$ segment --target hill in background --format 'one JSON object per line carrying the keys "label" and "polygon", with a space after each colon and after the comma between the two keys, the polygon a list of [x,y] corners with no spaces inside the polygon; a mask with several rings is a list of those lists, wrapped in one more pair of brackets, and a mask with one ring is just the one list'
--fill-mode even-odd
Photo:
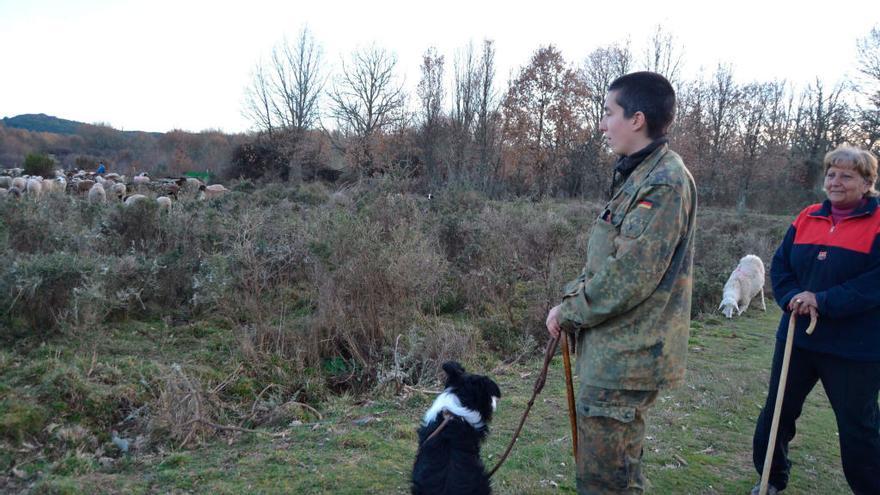
{"label": "hill in background", "polygon": [[87,125],[80,122],[63,119],[43,114],[24,114],[13,117],[5,117],[0,122],[5,126],[11,128],[23,129],[31,131],[56,133],[61,134],[76,134],[82,125]]}
{"label": "hill in background", "polygon": [[[20,129],[37,132],[45,132],[59,134],[82,134],[85,129],[92,128],[113,128],[109,126],[100,124],[90,124],[61,118],[40,113],[41,114],[24,114],[0,119],[0,124],[10,128]],[[163,134],[158,132],[128,131],[116,130],[125,134],[147,134],[159,137]]]}
{"label": "hill in background", "polygon": [[243,135],[230,135],[215,131],[193,133],[176,130],[165,133],[119,130],[106,125],[84,123],[42,114],[25,114],[0,119],[0,168],[20,167],[29,153],[44,153],[52,156],[62,169],[95,169],[98,163],[105,163],[109,170],[125,173],[149,172],[158,175],[179,175],[188,171],[208,171],[219,173],[228,167],[234,148],[248,138]]}

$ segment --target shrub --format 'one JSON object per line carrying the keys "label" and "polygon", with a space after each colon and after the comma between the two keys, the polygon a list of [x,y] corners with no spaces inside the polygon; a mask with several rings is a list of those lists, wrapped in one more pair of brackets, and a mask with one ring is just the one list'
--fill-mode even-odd
{"label": "shrub", "polygon": [[26,322],[28,333],[43,336],[56,329],[59,322],[63,320],[71,311],[70,304],[74,297],[74,290],[82,285],[87,273],[94,270],[93,260],[76,254],[63,252],[56,252],[48,254],[24,256],[10,261],[8,257],[3,264],[4,269],[0,274],[0,305],[8,309],[6,316],[7,320],[19,319]]}
{"label": "shrub", "polygon": [[47,178],[51,178],[55,176],[55,162],[52,158],[45,154],[39,153],[29,153],[26,157],[23,165],[24,173],[28,175],[37,176],[42,176]]}
{"label": "shrub", "polygon": [[160,221],[157,202],[149,200],[137,202],[131,205],[114,205],[109,213],[105,232],[111,240],[112,252],[116,254],[121,254],[131,249],[146,252],[150,252],[155,250],[160,231],[159,225]]}
{"label": "shrub", "polygon": [[581,254],[576,248],[574,241],[578,236],[571,223],[546,203],[537,204],[521,202],[497,204],[482,211],[467,230],[481,233],[475,243],[471,240],[470,251],[478,251],[478,261],[459,275],[458,284],[468,304],[477,315],[489,317],[493,322],[492,327],[496,328],[502,320],[511,332],[528,333],[543,340],[547,334],[542,325],[547,311],[560,296],[559,291],[566,280],[574,277],[583,261],[577,261]]}
{"label": "shrub", "polygon": [[433,383],[440,374],[442,364],[450,359],[464,363],[473,362],[482,346],[479,330],[466,322],[437,318],[419,318],[411,323],[408,330],[395,338],[393,352],[386,358],[378,375],[378,384],[391,385],[394,390],[398,390],[405,384]]}
{"label": "shrub", "polygon": [[185,372],[181,366],[175,364],[163,371],[159,396],[151,404],[152,415],[150,419],[149,429],[153,434],[170,439],[182,447],[191,441],[196,443],[214,432],[211,425],[215,422],[219,407],[214,394],[206,389],[200,380]]}
{"label": "shrub", "polygon": [[48,253],[61,250],[77,251],[79,242],[85,237],[81,235],[81,226],[77,224],[75,217],[67,217],[64,213],[72,207],[71,199],[63,195],[44,195],[40,201],[0,201],[0,231],[5,231],[5,242],[10,249],[24,253]]}
{"label": "shrub", "polygon": [[[388,350],[395,335],[402,332],[425,304],[429,304],[437,297],[446,267],[436,242],[424,233],[422,214],[403,198],[399,204],[364,212],[358,216],[332,211],[319,220],[313,252],[318,253],[315,268],[310,274],[310,281],[318,290],[316,324],[326,329],[332,343],[364,373],[369,375]],[[369,213],[375,214],[377,218],[364,217]]]}
{"label": "shrub", "polygon": [[263,139],[248,143],[244,143],[235,147],[232,154],[232,160],[225,174],[229,178],[257,179],[267,176],[277,177],[284,181],[288,180],[290,169],[289,160],[283,150],[282,142]]}

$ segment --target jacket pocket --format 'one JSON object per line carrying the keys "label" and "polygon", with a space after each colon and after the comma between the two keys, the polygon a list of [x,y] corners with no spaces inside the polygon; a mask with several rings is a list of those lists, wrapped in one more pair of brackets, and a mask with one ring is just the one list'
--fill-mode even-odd
{"label": "jacket pocket", "polygon": [[621,235],[633,239],[637,238],[643,234],[653,218],[655,214],[656,204],[650,207],[642,206],[637,206],[626,215],[621,227]]}
{"label": "jacket pocket", "polygon": [[602,417],[614,419],[623,423],[630,423],[635,419],[636,413],[636,408],[632,406],[624,406],[605,404],[587,404],[581,403],[579,406],[580,413],[587,417]]}
{"label": "jacket pocket", "polygon": [[585,284],[584,280],[580,276],[579,278],[566,284],[563,290],[564,297],[571,297],[576,296],[582,292]]}

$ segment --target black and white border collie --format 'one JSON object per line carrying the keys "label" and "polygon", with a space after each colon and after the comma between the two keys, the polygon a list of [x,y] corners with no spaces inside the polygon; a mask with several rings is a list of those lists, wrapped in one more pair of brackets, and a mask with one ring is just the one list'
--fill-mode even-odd
{"label": "black and white border collie", "polygon": [[[491,494],[491,489],[488,476],[480,456],[480,445],[488,433],[488,425],[501,394],[498,385],[486,376],[466,373],[463,367],[456,361],[445,362],[442,367],[447,376],[444,392],[438,396],[423,418],[423,425],[418,432],[419,444],[412,475],[412,494],[417,495],[474,495]],[[452,417],[438,434],[427,440],[444,421],[444,410]]]}

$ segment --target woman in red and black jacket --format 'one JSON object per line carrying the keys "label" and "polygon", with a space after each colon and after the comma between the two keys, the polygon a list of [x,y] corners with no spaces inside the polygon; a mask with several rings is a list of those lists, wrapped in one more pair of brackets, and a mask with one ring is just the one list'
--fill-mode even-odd
{"label": "woman in red and black jacket", "polygon": [[788,458],[788,446],[795,434],[795,424],[808,394],[820,379],[837,418],[843,470],[849,485],[856,494],[880,494],[880,410],[877,403],[880,386],[880,213],[875,185],[878,175],[877,160],[870,152],[847,146],[842,146],[827,154],[824,160],[826,201],[805,208],[793,222],[772,261],[771,278],[776,301],[785,311],[779,325],[767,400],[758,419],[753,442],[753,460],[758,473],[762,472],[768,441],[790,315],[818,314],[818,324],[811,336],[805,333],[809,318],[801,317],[797,322],[770,476],[770,494],[783,490],[787,486],[791,462]]}

